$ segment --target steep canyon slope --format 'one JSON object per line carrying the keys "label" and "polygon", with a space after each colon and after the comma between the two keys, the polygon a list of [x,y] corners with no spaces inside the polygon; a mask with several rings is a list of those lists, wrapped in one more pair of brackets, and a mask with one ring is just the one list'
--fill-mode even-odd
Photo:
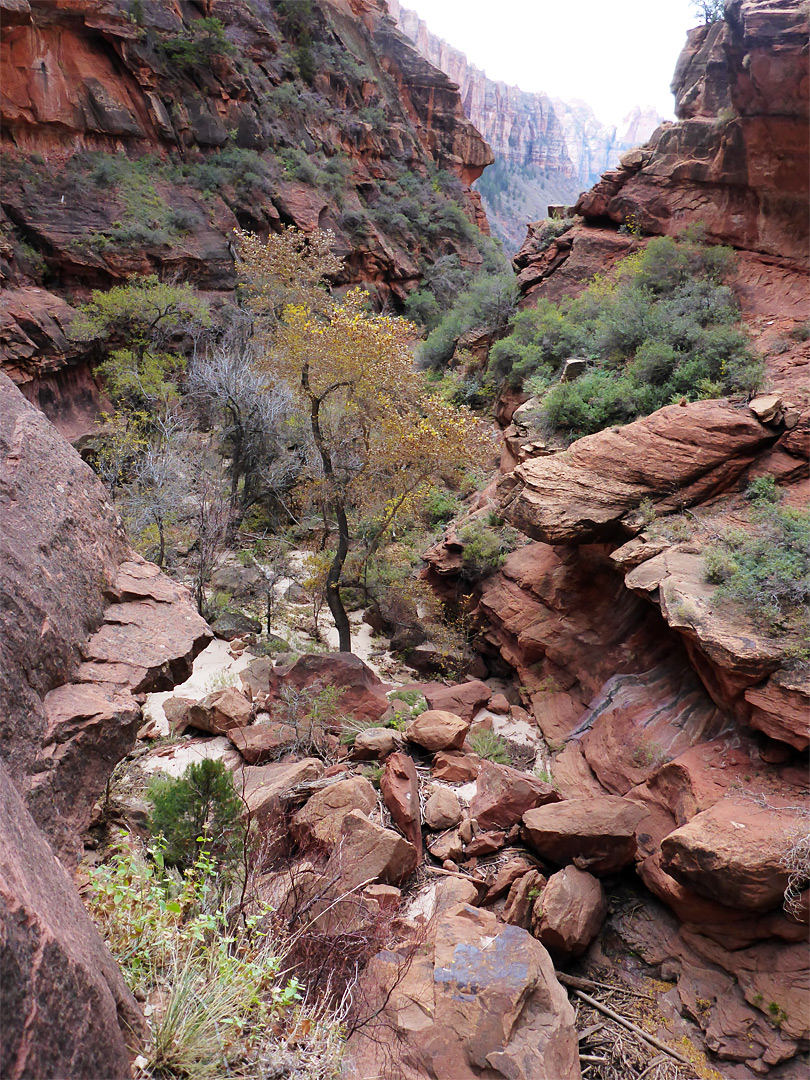
{"label": "steep canyon slope", "polygon": [[486,73],[470,63],[466,55],[431,33],[426,23],[396,0],[389,0],[389,6],[401,30],[412,40],[421,54],[458,84],[466,114],[495,152],[495,161],[478,184],[491,227],[510,253],[516,251],[523,241],[525,222],[546,215],[548,204],[573,204],[582,191],[596,182],[602,172],[618,162],[620,154],[646,140],[663,120],[654,110],[637,107],[625,117],[621,129],[601,124],[588,104],[578,100],[567,102],[543,93],[529,93],[486,77]]}
{"label": "steep canyon slope", "polygon": [[[582,438],[566,451],[549,452],[519,413],[506,435],[505,472],[488,506],[530,537],[480,589],[481,648],[517,671],[527,704],[554,751],[553,778],[567,798],[626,795],[648,810],[638,829],[637,874],[664,907],[649,901],[638,920],[616,919],[615,930],[670,986],[661,999],[704,1029],[704,1045],[722,1077],[803,1076],[808,1035],[807,865],[791,878],[789,851],[808,835],[810,700],[806,630],[800,622],[768,627],[763,604],[759,618],[717,593],[706,577],[705,552],[728,527],[752,527],[746,487],[760,476],[775,477],[781,507],[806,509],[810,495],[810,351],[805,330],[810,311],[807,265],[808,151],[807,5],[791,1],[729,0],[724,21],[691,31],[673,82],[680,117],[579,198],[575,226],[540,252],[533,227],[516,261],[525,305],[572,296],[654,235],[677,235],[689,225],[738,250],[735,286],[749,332],[767,367],[766,387],[755,400],[680,402],[626,426]],[[464,546],[453,535],[429,556],[435,578],[454,581]]]}
{"label": "steep canyon slope", "polygon": [[0,348],[4,370],[72,436],[98,412],[98,394],[87,369],[94,356],[67,337],[74,302],[137,273],[181,278],[227,300],[236,285],[230,232],[238,226],[262,233],[288,226],[332,228],[346,268],[342,283],[366,282],[382,302],[402,300],[418,281],[426,263],[450,252],[472,267],[481,262],[475,225],[487,231],[479,197],[469,187],[493,157],[487,145],[465,116],[456,87],[414,49],[390,18],[383,0],[318,0],[299,6],[268,0],[144,0],[134,6],[126,0],[2,0],[2,119],[3,189],[0,204]]}

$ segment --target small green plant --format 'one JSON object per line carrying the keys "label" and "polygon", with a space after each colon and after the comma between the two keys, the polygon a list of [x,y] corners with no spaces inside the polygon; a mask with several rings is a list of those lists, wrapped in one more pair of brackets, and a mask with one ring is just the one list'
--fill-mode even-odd
{"label": "small green plant", "polygon": [[142,1051],[149,1077],[213,1080],[223,1076],[264,1075],[258,1063],[274,1045],[285,1044],[288,1030],[297,1031],[301,1064],[321,1052],[324,1071],[310,1074],[331,1078],[336,1076],[339,1053],[336,1025],[324,1016],[311,1036],[305,1033],[316,1026],[301,1003],[303,986],[282,972],[288,946],[273,933],[273,910],[260,901],[251,905],[251,913],[235,920],[224,899],[215,861],[203,848],[182,876],[165,865],[163,844],[155,842],[143,853],[131,839],[111,860],[89,871],[88,910],[133,992],[152,1001],[149,1034]]}
{"label": "small green plant", "polygon": [[473,583],[491,575],[501,568],[509,552],[515,549],[518,538],[516,531],[506,526],[496,529],[478,520],[474,520],[459,530],[459,538],[463,545],[461,576],[463,580]]}
{"label": "small green plant", "polygon": [[508,742],[491,730],[482,728],[470,736],[469,741],[471,748],[479,757],[497,764],[507,765],[511,764],[511,755]]}
{"label": "small green plant", "polygon": [[773,477],[762,476],[753,481],[746,492],[751,503],[748,526],[726,529],[720,539],[707,548],[705,563],[707,579],[718,586],[716,595],[736,600],[745,608],[757,627],[771,634],[786,632],[797,637],[802,657],[810,647],[810,624],[806,607],[810,597],[810,510],[779,506],[780,495]]}
{"label": "small green plant", "polygon": [[372,784],[375,789],[379,791],[384,769],[381,765],[374,763],[362,767],[360,774],[368,780]]}
{"label": "small green plant", "polygon": [[546,768],[537,767],[534,771],[534,776],[541,781],[550,785],[556,788],[556,783],[550,770]]}
{"label": "small green plant", "polygon": [[194,866],[202,849],[209,851],[214,859],[224,867],[234,863],[240,853],[244,837],[242,818],[243,805],[234,789],[231,777],[222,761],[205,759],[197,763],[192,762],[181,777],[173,778],[158,774],[149,785],[148,795],[152,808],[148,823],[153,836],[164,837],[164,858],[167,865],[186,870]]}

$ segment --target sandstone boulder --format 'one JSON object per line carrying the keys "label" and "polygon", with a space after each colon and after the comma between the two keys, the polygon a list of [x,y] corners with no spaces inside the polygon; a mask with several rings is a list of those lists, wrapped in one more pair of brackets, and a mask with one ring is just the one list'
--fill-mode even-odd
{"label": "sandstone boulder", "polygon": [[301,656],[291,667],[280,672],[286,684],[300,690],[307,690],[314,694],[328,687],[336,687],[340,692],[336,707],[337,713],[377,722],[388,709],[389,703],[385,695],[388,688],[360,658],[350,653],[320,653]]}
{"label": "sandstone boulder", "polygon": [[679,882],[703,896],[749,911],[766,911],[781,903],[789,876],[783,860],[788,849],[806,827],[800,812],[791,808],[780,809],[758,806],[755,802],[733,797],[725,797],[662,840],[661,868]]}
{"label": "sandstone boulder", "polygon": [[543,891],[539,909],[541,913],[536,935],[555,957],[575,957],[583,954],[598,933],[607,913],[607,902],[601,883],[591,874],[570,866],[550,877]]}
{"label": "sandstone boulder", "polygon": [[501,830],[491,830],[484,832],[479,832],[464,846],[464,861],[485,857],[491,855],[503,848],[506,842],[506,834]]}
{"label": "sandstone boulder", "polygon": [[448,829],[436,836],[428,839],[427,845],[430,854],[443,863],[448,860],[458,862],[463,857],[464,846],[458,829]]}
{"label": "sandstone boulder", "polygon": [[269,694],[276,681],[273,662],[270,657],[262,656],[254,659],[240,672],[239,677],[242,690],[249,699],[255,702],[259,697],[263,697]]}
{"label": "sandstone boulder", "polygon": [[278,758],[296,739],[295,725],[267,720],[245,727],[231,727],[226,730],[227,737],[249,765],[263,764]]}
{"label": "sandstone boulder", "polygon": [[416,848],[398,834],[371,821],[359,810],[353,810],[344,817],[338,842],[323,873],[326,880],[338,874],[345,892],[365,883],[377,882],[398,886],[405,882],[418,865],[418,856]]}
{"label": "sandstone boulder", "polygon": [[404,732],[408,740],[431,752],[460,749],[471,725],[455,713],[438,710],[428,710],[411,721]]}
{"label": "sandstone boulder", "polygon": [[211,627],[216,637],[229,642],[248,634],[261,634],[262,624],[257,620],[238,612],[228,612],[219,616],[211,623]]}
{"label": "sandstone boulder", "polygon": [[331,850],[338,843],[344,818],[354,810],[368,815],[377,807],[377,795],[371,783],[363,777],[351,776],[344,779],[338,780],[310,797],[306,803],[294,816],[291,823],[292,834],[301,845],[316,844]]}
{"label": "sandstone boulder", "polygon": [[430,709],[454,713],[463,719],[471,721],[476,712],[489,701],[491,694],[489,687],[478,679],[472,679],[462,683],[447,687],[428,687],[425,692]]}
{"label": "sandstone boulder", "polygon": [[476,779],[480,766],[480,758],[474,754],[466,754],[456,751],[440,751],[435,756],[432,768],[432,775],[438,780],[454,783],[464,783]]}
{"label": "sandstone boulder", "polygon": [[299,761],[274,763],[261,766],[245,766],[234,775],[234,786],[239,793],[243,791],[248,810],[259,827],[270,834],[283,823],[281,815],[281,799],[284,794],[299,783],[320,778],[324,769],[323,763],[314,757]]}
{"label": "sandstone boulder", "polygon": [[565,865],[572,862],[580,869],[586,869],[600,876],[616,873],[633,862],[637,847],[635,833],[637,826],[647,815],[647,811],[636,803],[623,798],[610,796],[597,797],[587,799],[568,800],[530,810],[524,816],[524,837],[528,845],[542,857],[558,865]]}
{"label": "sandstone boulder", "polygon": [[546,879],[537,869],[530,869],[517,877],[510,888],[503,911],[503,917],[506,922],[520,926],[527,930],[531,930],[533,921],[535,906],[541,895]]}
{"label": "sandstone boulder", "polygon": [[383,760],[396,751],[402,743],[402,738],[396,730],[383,727],[372,727],[360,731],[356,736],[351,751],[352,759],[362,761]]}
{"label": "sandstone boulder", "polygon": [[459,823],[462,817],[462,810],[458,797],[452,789],[438,785],[426,801],[424,814],[425,824],[431,829],[438,830],[451,828]]}
{"label": "sandstone boulder", "polygon": [[[522,1080],[579,1080],[580,1074],[573,1008],[555,976],[551,961],[544,947],[521,928],[502,925],[493,913],[459,904],[439,915],[430,947],[417,956],[385,1005],[385,1018],[395,1029],[398,1075],[404,1080],[430,1076],[459,1080],[474,1080],[487,1075]],[[375,1045],[373,1038],[354,1037],[348,1048],[347,1073],[356,1080],[377,1074],[388,1047]],[[397,956],[382,953],[373,960],[367,977],[374,980],[382,1000],[399,974]]]}
{"label": "sandstone boulder", "polygon": [[380,784],[382,796],[394,822],[413,845],[420,860],[422,853],[421,817],[418,780],[413,760],[405,753],[393,753],[387,760]]}
{"label": "sandstone boulder", "polygon": [[194,727],[214,735],[227,734],[233,729],[246,727],[253,720],[253,705],[243,693],[233,685],[213,692],[197,702],[191,702],[185,710],[173,707],[173,729],[181,733],[188,727]]}
{"label": "sandstone boulder", "polygon": [[520,821],[527,811],[541,805],[560,801],[560,796],[553,786],[531,775],[512,768],[485,760],[481,764],[476,783],[476,793],[470,805],[470,814],[484,830],[492,827],[509,828]]}

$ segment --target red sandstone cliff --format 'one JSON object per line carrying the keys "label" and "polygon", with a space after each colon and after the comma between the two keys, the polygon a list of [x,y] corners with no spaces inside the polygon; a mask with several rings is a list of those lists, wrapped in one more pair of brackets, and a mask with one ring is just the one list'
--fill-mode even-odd
{"label": "red sandstone cliff", "polygon": [[[634,926],[618,920],[621,937],[675,985],[666,998],[698,1023],[721,1076],[798,1075],[807,1043],[807,880],[796,878],[800,902],[785,911],[786,851],[806,833],[810,688],[799,627],[783,626],[777,634],[716,593],[705,577],[704,547],[726,527],[746,522],[746,484],[763,473],[775,477],[785,506],[806,507],[810,496],[810,345],[789,334],[810,316],[806,253],[808,191],[806,6],[794,0],[729,0],[726,21],[692,31],[674,77],[680,120],[629,156],[578,202],[580,222],[540,253],[532,231],[516,261],[526,302],[571,296],[646,241],[638,232],[672,235],[702,221],[710,239],[738,247],[736,288],[753,342],[766,361],[770,394],[752,402],[703,401],[667,407],[644,419],[581,439],[566,451],[539,456],[515,423],[506,441],[526,457],[502,478],[488,506],[532,539],[479,587],[480,647],[517,671],[526,702],[554,752],[553,777],[567,798],[620,794],[641,803],[649,813],[638,828],[637,874],[668,911],[651,902]],[[451,537],[427,556],[435,578],[451,581],[461,561],[461,544]],[[620,235],[616,227],[630,218],[635,230]]]}
{"label": "red sandstone cliff", "polygon": [[[126,0],[2,0],[2,119],[3,185],[0,200],[0,354],[10,376],[72,434],[97,404],[97,393],[67,336],[71,300],[140,272],[181,276],[205,290],[229,294],[235,282],[229,235],[236,225],[265,233],[285,225],[331,228],[346,262],[346,282],[370,282],[381,298],[403,298],[421,277],[421,262],[455,251],[467,265],[481,260],[464,218],[487,230],[478,195],[469,189],[493,155],[464,114],[457,88],[414,49],[393,23],[382,0],[316,0],[299,11],[271,0],[207,0],[202,4],[178,4],[171,0],[143,0],[133,15]],[[409,192],[397,184],[415,176]]]}

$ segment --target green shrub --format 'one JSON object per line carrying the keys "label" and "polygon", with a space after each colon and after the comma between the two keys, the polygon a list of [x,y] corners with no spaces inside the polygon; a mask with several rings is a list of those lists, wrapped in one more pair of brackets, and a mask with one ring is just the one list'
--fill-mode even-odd
{"label": "green shrub", "polygon": [[471,583],[491,575],[501,568],[509,552],[514,549],[517,538],[515,531],[506,527],[495,529],[477,520],[465,526],[459,532],[459,538],[463,545],[461,578]]}
{"label": "green shrub", "polygon": [[483,759],[499,764],[507,765],[511,764],[511,755],[508,742],[500,736],[488,729],[482,728],[469,737],[470,748]]}
{"label": "green shrub", "polygon": [[[635,419],[683,397],[691,400],[731,393],[750,394],[760,385],[764,371],[762,362],[752,351],[747,337],[736,325],[740,317],[732,291],[721,282],[730,269],[733,253],[728,249],[662,237],[650,240],[646,248],[621,262],[610,280],[598,277],[579,297],[556,304],[542,299],[535,309],[520,312],[511,320],[509,336],[493,345],[488,365],[492,377],[542,396],[542,425],[571,439]],[[567,385],[556,381],[565,358],[585,355],[594,364],[581,378]]]}
{"label": "green shrub", "polygon": [[167,864],[185,869],[193,866],[200,850],[201,838],[205,837],[204,845],[220,863],[226,864],[234,861],[240,852],[244,834],[244,827],[241,819],[243,806],[233,787],[231,776],[220,760],[205,759],[198,763],[191,763],[180,778],[157,775],[150,784],[148,793],[152,808],[149,820],[150,830],[154,836],[162,835],[165,841],[164,857]]}
{"label": "green shrub", "polygon": [[797,634],[804,655],[810,646],[810,623],[806,607],[810,599],[810,511],[778,505],[779,495],[772,478],[763,476],[752,482],[746,494],[751,501],[748,526],[726,529],[719,540],[706,549],[705,563],[707,579],[718,586],[716,594],[737,601],[744,607],[757,628],[766,632]]}
{"label": "green shrub", "polygon": [[458,499],[450,492],[445,489],[437,488],[432,488],[424,502],[422,512],[429,527],[434,528],[447,522],[460,513],[461,505]]}
{"label": "green shrub", "polygon": [[419,350],[419,362],[422,367],[437,369],[448,363],[453,356],[459,338],[470,331],[480,329],[494,333],[502,331],[517,306],[517,286],[515,276],[510,270],[494,274],[487,274],[475,280],[458,297],[450,310],[430,334]]}
{"label": "green shrub", "polygon": [[188,68],[208,64],[214,56],[234,55],[236,49],[226,36],[223,24],[217,17],[203,17],[192,22],[190,27],[178,34],[169,36],[160,41],[157,49],[170,61],[178,66]]}

